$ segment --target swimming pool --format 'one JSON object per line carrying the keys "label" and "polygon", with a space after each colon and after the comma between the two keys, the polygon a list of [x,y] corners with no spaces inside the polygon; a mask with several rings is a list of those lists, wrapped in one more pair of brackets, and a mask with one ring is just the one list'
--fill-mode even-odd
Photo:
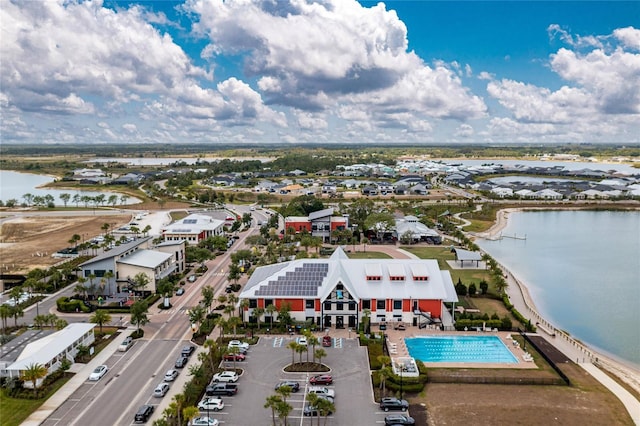
{"label": "swimming pool", "polygon": [[517,359],[497,336],[421,336],[404,339],[410,356],[424,362],[474,363],[518,363]]}

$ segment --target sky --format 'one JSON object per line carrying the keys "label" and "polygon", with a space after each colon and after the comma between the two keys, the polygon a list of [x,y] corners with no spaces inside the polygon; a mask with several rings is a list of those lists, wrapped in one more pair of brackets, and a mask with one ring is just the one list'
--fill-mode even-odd
{"label": "sky", "polygon": [[0,0],[0,143],[92,144],[201,143],[232,147],[244,144],[365,143],[390,144],[478,143],[603,143],[640,144],[640,1],[402,1],[370,2],[350,0],[195,0],[174,1],[74,0]]}

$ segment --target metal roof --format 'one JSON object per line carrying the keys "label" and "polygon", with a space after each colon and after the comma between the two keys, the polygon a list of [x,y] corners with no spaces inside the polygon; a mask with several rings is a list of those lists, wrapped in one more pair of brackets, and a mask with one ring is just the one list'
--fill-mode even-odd
{"label": "metal roof", "polygon": [[148,268],[155,268],[172,257],[173,254],[150,250],[138,250],[130,255],[119,259],[118,263],[126,264]]}
{"label": "metal roof", "polygon": [[57,332],[44,337],[27,345],[15,362],[6,368],[9,370],[23,370],[28,366],[35,363],[44,365],[63,352],[86,333],[96,327],[96,324],[80,323],[72,323],[63,329]]}

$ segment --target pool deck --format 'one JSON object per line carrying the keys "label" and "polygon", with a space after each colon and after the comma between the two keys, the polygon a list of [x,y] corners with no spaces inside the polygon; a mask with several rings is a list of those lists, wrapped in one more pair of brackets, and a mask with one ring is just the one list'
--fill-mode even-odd
{"label": "pool deck", "polygon": [[510,337],[513,333],[500,331],[472,332],[442,331],[438,329],[419,329],[416,327],[407,327],[406,331],[389,329],[384,332],[387,334],[387,348],[391,354],[391,358],[406,357],[410,356],[404,340],[406,338],[425,336],[485,336],[489,335],[498,336],[512,354],[516,357],[517,363],[456,363],[438,362],[434,363],[424,362],[424,366],[432,368],[491,368],[524,369],[538,369],[537,365],[532,361],[525,361],[527,352],[519,346],[514,345],[514,341]]}

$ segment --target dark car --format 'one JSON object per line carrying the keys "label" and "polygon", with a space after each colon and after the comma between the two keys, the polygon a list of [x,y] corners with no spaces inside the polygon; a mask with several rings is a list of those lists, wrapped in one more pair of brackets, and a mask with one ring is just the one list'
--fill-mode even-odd
{"label": "dark car", "polygon": [[191,356],[195,349],[195,347],[190,345],[186,345],[185,347],[184,345],[181,351],[181,355],[187,357]]}
{"label": "dark car", "polygon": [[182,368],[187,364],[188,360],[189,359],[185,356],[182,356],[182,355],[176,360],[175,364],[175,368]]}
{"label": "dark car", "polygon": [[322,375],[318,375],[314,376],[309,379],[309,383],[312,385],[329,385],[333,383],[332,375],[324,374]]}
{"label": "dark car", "polygon": [[136,413],[134,417],[134,422],[137,423],[145,423],[151,416],[154,410],[154,406],[150,405],[142,405]]}
{"label": "dark car", "polygon": [[[309,404],[306,404],[303,411],[303,415],[306,416],[317,416],[321,415],[317,408]],[[326,414],[330,415],[333,413],[330,411]]]}
{"label": "dark car", "polygon": [[275,390],[277,390],[282,387],[287,386],[291,388],[291,392],[295,392],[294,393],[299,391],[300,385],[298,382],[290,381],[284,381],[279,383],[275,386]]}
{"label": "dark car", "polygon": [[393,414],[385,417],[385,426],[407,425],[412,426],[410,425],[415,425],[415,419],[411,417],[404,414]]}
{"label": "dark car", "polygon": [[394,397],[389,397],[385,398],[382,398],[379,405],[383,411],[387,411],[394,410],[405,411],[408,409],[409,405],[408,401],[399,399]]}
{"label": "dark car", "polygon": [[225,354],[224,356],[224,360],[227,361],[244,361],[246,357],[246,356],[240,353],[236,353],[238,354]]}

